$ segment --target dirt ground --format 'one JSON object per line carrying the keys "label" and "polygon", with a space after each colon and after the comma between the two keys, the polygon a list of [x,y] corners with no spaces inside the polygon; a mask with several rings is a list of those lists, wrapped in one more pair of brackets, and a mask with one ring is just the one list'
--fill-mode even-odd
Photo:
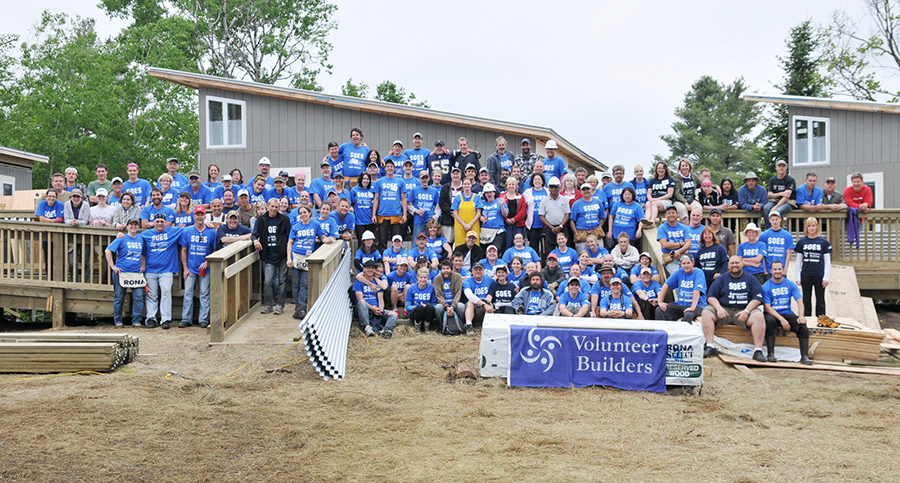
{"label": "dirt ground", "polygon": [[[448,380],[448,374],[458,362],[477,362],[478,338],[414,335],[410,327],[400,327],[392,340],[367,340],[353,329],[346,380],[323,382],[295,346],[282,354],[286,346],[210,346],[202,329],[139,330],[141,357],[112,374],[60,377],[0,375],[0,445],[0,481],[59,482],[145,481],[149,482],[298,481],[715,481],[746,482],[793,481],[887,481],[900,472],[896,443],[900,438],[900,426],[896,422],[900,387],[898,377],[774,369],[753,369],[757,376],[745,375],[716,359],[708,360],[707,384],[700,390],[673,389],[665,394],[622,391],[608,388],[556,389],[510,388],[503,379]],[[113,331],[109,328],[81,327],[66,330]]]}

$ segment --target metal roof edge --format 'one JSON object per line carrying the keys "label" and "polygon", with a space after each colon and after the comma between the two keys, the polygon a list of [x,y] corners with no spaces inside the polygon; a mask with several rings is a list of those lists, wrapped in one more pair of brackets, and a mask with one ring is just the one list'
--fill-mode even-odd
{"label": "metal roof edge", "polygon": [[850,99],[844,99],[787,95],[744,94],[741,98],[746,101],[771,103],[798,106],[803,106],[829,108],[873,112],[884,112],[900,114],[900,104],[887,103]]}
{"label": "metal roof edge", "polygon": [[0,146],[0,154],[5,154],[11,156],[29,160],[36,162],[49,163],[49,157],[29,152],[3,146]]}

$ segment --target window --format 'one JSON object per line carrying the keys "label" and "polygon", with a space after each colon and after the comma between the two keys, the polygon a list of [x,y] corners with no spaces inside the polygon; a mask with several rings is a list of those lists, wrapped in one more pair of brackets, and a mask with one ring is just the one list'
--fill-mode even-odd
{"label": "window", "polygon": [[[884,172],[876,172],[874,173],[863,173],[863,183],[871,189],[873,196],[873,206],[870,208],[884,208]],[[846,186],[852,186],[852,181],[848,173],[846,180]]]}
{"label": "window", "polygon": [[237,100],[213,97],[207,97],[207,148],[246,148],[246,102]]}
{"label": "window", "polygon": [[825,165],[830,164],[830,144],[829,140],[830,132],[830,119],[799,116],[794,116],[792,125],[793,145],[793,162],[794,166],[813,165]]}
{"label": "window", "polygon": [[15,191],[15,178],[8,176],[0,175],[0,196],[12,196]]}

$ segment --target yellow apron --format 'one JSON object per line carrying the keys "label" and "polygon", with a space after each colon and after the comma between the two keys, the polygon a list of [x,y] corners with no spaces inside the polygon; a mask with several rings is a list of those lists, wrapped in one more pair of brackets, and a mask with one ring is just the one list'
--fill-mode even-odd
{"label": "yellow apron", "polygon": [[[475,205],[475,198],[479,194],[472,193],[471,197],[467,202],[462,193],[459,193],[460,201],[458,210],[458,214],[461,219],[466,220],[467,223],[476,218],[477,212]],[[458,221],[454,220],[455,235],[454,248],[465,243],[467,231]],[[476,221],[471,229],[480,235],[480,221]],[[480,239],[476,236],[476,244],[480,246]]]}

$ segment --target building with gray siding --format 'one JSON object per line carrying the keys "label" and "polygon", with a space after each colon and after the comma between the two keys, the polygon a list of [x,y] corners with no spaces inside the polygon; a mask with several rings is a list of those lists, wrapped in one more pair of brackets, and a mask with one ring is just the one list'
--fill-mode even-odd
{"label": "building with gray siding", "polygon": [[779,95],[745,95],[744,100],[787,105],[789,109],[789,169],[799,186],[808,172],[816,172],[821,187],[827,177],[834,176],[841,191],[850,184],[850,174],[861,171],[866,184],[872,188],[875,208],[900,208],[900,191],[890,187],[900,185],[900,105],[862,101]]}
{"label": "building with gray siding", "polygon": [[49,163],[48,157],[28,152],[0,146],[0,196],[12,196],[16,190],[32,190],[32,172],[36,163]]}
{"label": "building with gray siding", "polygon": [[423,147],[431,149],[436,140],[443,140],[449,149],[456,149],[458,137],[467,137],[470,149],[482,153],[481,161],[484,166],[488,156],[495,151],[495,139],[502,134],[508,141],[508,151],[518,155],[521,138],[529,138],[535,151],[544,156],[544,144],[552,138],[559,146],[558,155],[565,159],[571,172],[578,167],[585,167],[589,173],[607,170],[606,166],[569,142],[549,128],[463,115],[429,109],[358,98],[334,95],[171,70],[151,68],[149,75],[197,89],[199,96],[199,141],[198,164],[202,174],[210,164],[216,164],[224,174],[234,168],[241,169],[245,181],[257,173],[257,161],[264,156],[270,158],[274,173],[280,168],[309,168],[313,176],[318,176],[318,163],[327,153],[327,145],[331,140],[341,144],[349,141],[351,127],[361,127],[368,146],[386,156],[394,140],[402,140],[405,149],[411,147],[413,133],[420,132],[424,135]]}

